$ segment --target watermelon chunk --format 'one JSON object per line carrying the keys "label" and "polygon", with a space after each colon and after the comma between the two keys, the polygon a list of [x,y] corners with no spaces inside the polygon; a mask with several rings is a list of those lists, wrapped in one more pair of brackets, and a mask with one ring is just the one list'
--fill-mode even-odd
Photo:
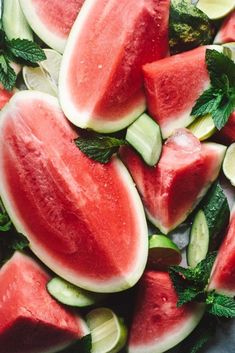
{"label": "watermelon chunk", "polygon": [[235,9],[224,21],[214,40],[214,43],[219,44],[227,43],[231,42],[235,42]]}
{"label": "watermelon chunk", "polygon": [[205,89],[209,86],[210,82],[205,61],[205,55],[206,47],[200,47],[193,50],[179,54],[143,66],[146,93],[148,110],[150,115],[157,121],[161,128],[163,138],[167,138],[178,128],[188,126],[194,119],[190,114],[195,102]]}
{"label": "watermelon chunk", "polygon": [[178,129],[174,135],[167,140],[163,147],[162,155],[158,164],[154,167],[147,166],[139,156],[129,147],[121,150],[121,158],[128,168],[136,184],[142,198],[148,218],[156,226],[164,233],[168,233],[185,220],[187,216],[195,207],[218,175],[226,148],[225,146],[213,143],[205,143],[201,144],[197,138],[189,131],[185,129]]}
{"label": "watermelon chunk", "polygon": [[226,124],[223,129],[218,132],[217,136],[224,138],[226,141],[227,142],[231,143],[235,141],[235,112],[233,112],[229,118],[228,122]]}
{"label": "watermelon chunk", "polygon": [[142,274],[146,263],[148,246],[146,221],[142,205],[132,179],[120,160],[115,158],[106,166],[88,159],[75,145],[74,140],[78,135],[63,114],[56,98],[46,94],[34,91],[23,91],[14,95],[0,116],[0,194],[7,210],[17,229],[28,237],[33,252],[50,268],[60,276],[80,287],[97,292],[113,292],[123,290],[135,284]]}
{"label": "watermelon chunk", "polygon": [[56,50],[63,53],[69,33],[74,22],[85,0],[52,0],[48,1],[42,0],[20,0],[20,4],[27,20],[29,24],[33,30],[47,45]]}
{"label": "watermelon chunk", "polygon": [[220,248],[214,265],[212,271],[212,273],[209,285],[209,291],[214,289],[219,293],[231,296],[235,296],[235,208],[232,209],[230,223],[227,232],[227,234]]}
{"label": "watermelon chunk", "polygon": [[129,346],[128,353],[162,353],[175,346],[189,335],[197,325],[201,319],[204,313],[204,305],[198,304],[187,304],[177,308],[177,296],[168,273],[162,272],[146,271],[141,280],[133,320],[130,331]]}
{"label": "watermelon chunk", "polygon": [[46,289],[46,285],[50,277],[33,259],[17,251],[12,258],[1,268],[0,275],[0,353],[37,353],[56,352],[69,345],[89,332],[85,322],[79,317],[58,304],[48,293]]}
{"label": "watermelon chunk", "polygon": [[3,85],[0,85],[0,108],[1,110],[10,99],[13,95],[14,93],[12,91],[8,91],[1,86]]}
{"label": "watermelon chunk", "polygon": [[66,116],[76,125],[83,128],[89,128],[102,132],[109,132],[121,130],[135,120],[146,109],[145,96],[143,90],[143,77],[141,68],[143,64],[163,58],[168,54],[168,24],[170,0],[97,0],[86,0],[72,29],[62,61],[59,84],[59,92],[60,102]]}

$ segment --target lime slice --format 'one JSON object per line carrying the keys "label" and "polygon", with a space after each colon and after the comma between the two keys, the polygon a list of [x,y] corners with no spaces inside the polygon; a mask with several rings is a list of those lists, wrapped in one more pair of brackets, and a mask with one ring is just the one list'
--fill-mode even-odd
{"label": "lime slice", "polygon": [[127,338],[127,330],[122,320],[118,318],[114,312],[108,308],[98,308],[89,312],[86,317],[87,323],[89,327],[91,332],[92,342],[92,353],[116,353],[123,348],[126,342]]}
{"label": "lime slice", "polygon": [[56,96],[57,96],[58,92],[58,80],[61,61],[62,57],[59,53],[54,50],[50,49],[44,49],[47,59],[39,63],[39,67],[33,68],[26,66],[23,69],[23,75],[24,81],[28,89],[32,90],[36,90]]}
{"label": "lime slice", "polygon": [[225,157],[223,163],[223,171],[225,175],[230,181],[233,186],[235,186],[235,143],[232,143],[228,148],[226,152]]}
{"label": "lime slice", "polygon": [[149,239],[149,248],[148,263],[148,267],[154,269],[164,269],[169,266],[176,265],[178,265],[181,261],[182,260],[182,256],[180,250],[174,242],[166,236],[162,235],[152,235]]}
{"label": "lime slice", "polygon": [[92,305],[98,302],[107,296],[106,294],[98,293],[91,292],[80,288],[70,283],[59,277],[55,277],[48,282],[47,287],[48,292],[56,299],[60,302],[67,305],[79,307],[84,307]]}
{"label": "lime slice", "polygon": [[226,55],[235,62],[235,42],[230,42],[232,43],[226,43],[222,45],[223,47],[223,53]]}
{"label": "lime slice", "polygon": [[214,20],[222,18],[229,14],[235,7],[235,5],[234,0],[199,0],[197,3],[197,8],[204,12],[210,19]]}
{"label": "lime slice", "polygon": [[209,114],[202,117],[196,118],[195,121],[187,128],[201,141],[205,140],[212,136],[216,131],[216,127],[215,126],[212,118],[210,114]]}

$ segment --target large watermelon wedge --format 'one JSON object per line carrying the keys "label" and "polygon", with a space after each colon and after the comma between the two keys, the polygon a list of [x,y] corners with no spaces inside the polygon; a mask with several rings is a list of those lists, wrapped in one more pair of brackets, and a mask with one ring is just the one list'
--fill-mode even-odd
{"label": "large watermelon wedge", "polygon": [[120,130],[128,125],[146,109],[143,87],[143,77],[141,68],[143,64],[157,60],[166,56],[168,52],[168,36],[169,0],[86,0],[71,31],[63,58],[61,68],[59,84],[59,92],[60,102],[66,116],[76,125],[83,128],[89,128],[102,132],[110,132]]}
{"label": "large watermelon wedge", "polygon": [[177,307],[177,296],[168,273],[162,272],[146,271],[141,280],[136,305],[136,309],[134,315],[130,331],[129,348],[128,353],[161,353],[166,351],[176,345],[188,336],[198,324],[204,313],[204,306],[200,304],[188,304],[181,307]]}
{"label": "large watermelon wedge", "polygon": [[84,0],[52,0],[48,1],[42,0],[20,0],[20,4],[24,13],[25,17],[35,33],[48,45],[52,48],[62,53],[63,53],[64,49],[69,33],[78,13],[84,2]]}
{"label": "large watermelon wedge", "polygon": [[178,225],[185,220],[187,216],[195,207],[206,192],[211,184],[218,176],[226,147],[215,143],[207,143],[201,144],[197,138],[192,133],[185,129],[179,129],[173,136],[168,139],[163,147],[162,155],[158,164],[154,167],[147,166],[139,156],[129,147],[121,150],[121,158],[128,168],[139,190],[149,220],[160,229],[163,233],[167,233],[172,230]]}
{"label": "large watermelon wedge", "polygon": [[88,329],[84,321],[79,317],[58,304],[48,293],[46,289],[46,285],[50,277],[41,266],[31,258],[18,252],[16,252],[12,258],[1,268],[0,275],[0,353],[47,353],[57,352],[88,333]]}
{"label": "large watermelon wedge", "polygon": [[213,265],[212,273],[209,285],[209,291],[214,289],[218,292],[226,295],[235,296],[235,207],[231,213],[230,224],[227,231],[227,234],[219,250],[214,266]]}
{"label": "large watermelon wedge", "polygon": [[194,119],[190,114],[193,106],[200,95],[209,85],[210,81],[206,66],[205,57],[206,47],[199,47],[199,48],[179,54],[145,65],[144,69],[145,85],[148,109],[150,115],[157,121],[161,128],[162,134],[165,139],[175,132],[175,129],[188,126]]}
{"label": "large watermelon wedge", "polygon": [[225,20],[222,25],[216,36],[214,40],[214,43],[222,44],[223,43],[235,42],[235,9]]}
{"label": "large watermelon wedge", "polygon": [[143,272],[147,257],[147,228],[143,208],[131,177],[121,162],[115,158],[107,166],[90,160],[75,146],[73,140],[77,135],[61,111],[57,99],[49,95],[34,91],[24,91],[16,94],[2,112],[0,116],[0,194],[7,210],[17,229],[29,238],[32,251],[52,270],[69,281],[81,287],[98,292],[110,292],[119,291],[134,285]]}

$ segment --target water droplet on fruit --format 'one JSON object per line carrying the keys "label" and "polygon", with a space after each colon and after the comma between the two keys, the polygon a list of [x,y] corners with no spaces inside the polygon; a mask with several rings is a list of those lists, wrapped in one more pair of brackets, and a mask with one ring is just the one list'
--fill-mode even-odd
{"label": "water droplet on fruit", "polygon": [[167,302],[167,297],[163,296],[161,297],[163,298],[161,298],[163,302]]}
{"label": "water droplet on fruit", "polygon": [[98,69],[102,69],[103,65],[101,64],[99,64],[98,67]]}

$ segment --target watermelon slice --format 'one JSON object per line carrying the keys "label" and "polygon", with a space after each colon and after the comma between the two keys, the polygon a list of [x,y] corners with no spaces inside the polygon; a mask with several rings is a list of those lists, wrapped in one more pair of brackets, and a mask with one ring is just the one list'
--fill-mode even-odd
{"label": "watermelon slice", "polygon": [[204,313],[204,305],[198,304],[188,304],[181,307],[177,307],[177,296],[168,273],[162,272],[147,271],[141,279],[134,316],[130,331],[129,346],[128,353],[161,353],[166,351],[176,345],[188,336],[198,324]]}
{"label": "watermelon slice", "polygon": [[225,20],[222,25],[216,36],[214,40],[214,43],[219,44],[227,43],[231,42],[235,42],[235,9]]}
{"label": "watermelon slice", "polygon": [[226,124],[223,129],[218,132],[217,136],[221,137],[225,139],[225,141],[230,143],[235,142],[235,112],[233,112],[229,118],[228,122]]}
{"label": "watermelon slice", "polygon": [[10,99],[13,95],[14,93],[11,91],[7,91],[6,88],[5,90],[1,84],[0,87],[0,108],[1,110]]}
{"label": "watermelon slice", "polygon": [[85,0],[52,0],[48,1],[42,0],[20,0],[20,4],[27,20],[29,24],[33,30],[47,45],[56,50],[63,53],[64,49],[69,33],[74,22]]}
{"label": "watermelon slice", "polygon": [[149,113],[157,122],[161,128],[163,138],[167,138],[178,128],[188,126],[194,119],[190,114],[195,102],[204,90],[209,86],[210,82],[205,61],[205,55],[206,47],[199,47],[199,48],[179,54],[145,65],[143,69],[144,73],[145,85],[148,109]]}
{"label": "watermelon slice", "polygon": [[71,31],[62,62],[59,84],[59,95],[61,104],[66,116],[76,125],[83,128],[89,128],[102,132],[109,132],[121,130],[135,120],[146,109],[143,87],[143,77],[141,68],[143,64],[163,58],[168,54],[168,24],[170,0],[97,0],[86,0]]}
{"label": "watermelon slice", "polygon": [[0,353],[48,353],[56,352],[69,345],[89,332],[85,322],[79,317],[70,312],[56,302],[48,293],[46,289],[46,285],[49,279],[48,274],[31,258],[17,251],[12,258],[3,266],[0,272]]}
{"label": "watermelon slice", "polygon": [[7,210],[17,229],[28,237],[33,252],[50,268],[60,276],[80,287],[97,292],[111,292],[120,291],[135,284],[142,274],[146,263],[148,245],[146,220],[140,199],[128,172],[121,162],[116,157],[107,166],[90,160],[76,147],[73,141],[77,134],[63,114],[56,98],[46,94],[34,91],[23,91],[14,95],[0,116],[0,194]]}
{"label": "watermelon slice", "polygon": [[227,295],[231,296],[235,296],[235,206],[231,214],[230,225],[229,225],[226,236],[220,248],[213,268],[211,277],[209,285],[209,291],[214,289],[218,292]]}
{"label": "watermelon slice", "polygon": [[164,233],[168,233],[185,220],[187,216],[195,207],[206,192],[211,184],[217,177],[219,172],[226,148],[225,146],[213,143],[205,143],[201,144],[197,138],[189,131],[185,129],[179,129],[173,136],[168,139],[163,147],[162,154],[159,162],[156,167],[148,167],[142,160],[131,148],[126,147],[121,150],[121,158],[128,168],[139,190],[149,220]]}

